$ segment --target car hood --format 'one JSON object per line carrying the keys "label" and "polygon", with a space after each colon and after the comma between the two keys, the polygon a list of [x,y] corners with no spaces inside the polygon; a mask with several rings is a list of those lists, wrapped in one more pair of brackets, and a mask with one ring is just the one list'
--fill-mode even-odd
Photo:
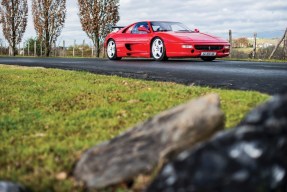
{"label": "car hood", "polygon": [[171,34],[181,40],[187,41],[198,42],[204,42],[217,43],[221,42],[222,43],[228,43],[227,41],[221,38],[214,36],[202,33],[193,33],[195,32],[189,33],[183,33],[173,32],[173,34]]}

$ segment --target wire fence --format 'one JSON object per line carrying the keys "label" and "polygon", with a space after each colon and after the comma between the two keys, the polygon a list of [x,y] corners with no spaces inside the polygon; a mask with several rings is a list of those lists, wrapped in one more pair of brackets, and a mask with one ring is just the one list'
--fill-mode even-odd
{"label": "wire fence", "polygon": [[[82,43],[77,43],[75,39],[73,44],[68,46],[67,45],[66,41],[65,40],[60,43],[51,45],[51,49],[50,56],[55,57],[95,57],[97,56],[96,49],[91,43],[86,43],[84,39]],[[18,45],[17,46],[15,51],[17,56],[43,57],[45,57],[45,47],[43,43],[39,43],[35,41],[36,42],[30,43],[22,43]],[[3,42],[5,43],[0,43],[0,55],[5,56],[11,56],[12,54],[12,50],[7,43]],[[105,52],[104,54],[103,46],[101,46],[100,51],[100,57],[105,57]]]}
{"label": "wire fence", "polygon": [[[256,33],[248,36],[255,35],[251,38],[247,38],[249,43],[244,46],[238,46],[235,40],[239,37],[233,39],[231,30],[227,33],[229,36],[227,40],[231,43],[232,47],[230,57],[238,59],[247,59],[251,58],[258,59],[267,59],[270,55],[279,41],[279,38],[262,38]],[[76,40],[59,40],[58,42],[53,44],[51,48],[50,56],[55,57],[97,57],[96,50],[91,41],[83,40],[82,41]],[[34,42],[26,41],[17,45],[16,54],[18,56],[43,57],[45,57],[45,47],[43,43],[34,40]],[[286,35],[283,42],[277,49],[272,59],[287,60],[287,35]],[[7,56],[12,55],[12,51],[7,42],[0,39],[0,55]],[[106,57],[105,51],[101,45],[99,57]],[[264,39],[267,40],[267,41],[262,40]]]}

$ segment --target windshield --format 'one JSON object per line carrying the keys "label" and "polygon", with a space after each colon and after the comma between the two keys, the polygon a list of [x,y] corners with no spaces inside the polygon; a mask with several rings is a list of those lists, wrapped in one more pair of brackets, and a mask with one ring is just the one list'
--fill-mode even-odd
{"label": "windshield", "polygon": [[183,24],[179,22],[151,22],[151,25],[154,32],[170,31],[177,32],[194,32],[192,31],[187,27]]}

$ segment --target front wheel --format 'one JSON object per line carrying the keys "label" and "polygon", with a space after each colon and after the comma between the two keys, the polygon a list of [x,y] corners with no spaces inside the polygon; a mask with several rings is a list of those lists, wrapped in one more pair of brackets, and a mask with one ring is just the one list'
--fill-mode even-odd
{"label": "front wheel", "polygon": [[163,40],[159,38],[155,38],[152,42],[151,49],[151,54],[153,58],[157,61],[163,61],[169,59],[166,56],[166,51],[165,46]]}
{"label": "front wheel", "polygon": [[215,60],[215,57],[202,57],[200,58],[204,61],[211,61]]}
{"label": "front wheel", "polygon": [[107,55],[110,60],[120,60],[121,58],[122,57],[117,57],[116,46],[116,44],[114,40],[110,40],[108,41],[107,50]]}

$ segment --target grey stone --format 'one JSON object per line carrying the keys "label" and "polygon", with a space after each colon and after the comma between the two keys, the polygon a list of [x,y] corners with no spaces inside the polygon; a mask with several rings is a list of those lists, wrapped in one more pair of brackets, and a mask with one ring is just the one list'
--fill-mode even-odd
{"label": "grey stone", "polygon": [[24,187],[19,184],[6,181],[0,181],[0,192],[27,192],[27,191]]}
{"label": "grey stone", "polygon": [[74,175],[77,180],[82,181],[90,188],[102,188],[122,182],[130,180],[141,174],[150,173],[157,166],[174,155],[199,142],[207,139],[217,131],[224,127],[224,115],[219,107],[220,106],[218,95],[212,94],[176,107],[167,111],[163,112],[156,116],[137,126],[109,141],[101,144],[90,149],[85,152],[77,163],[74,171]]}
{"label": "grey stone", "polygon": [[233,129],[221,132],[213,137],[210,141],[205,142],[193,149],[187,150],[178,155],[175,160],[169,163],[161,170],[159,174],[146,190],[148,192],[224,192],[287,192],[287,94],[274,96],[271,100],[251,111],[241,123]]}

